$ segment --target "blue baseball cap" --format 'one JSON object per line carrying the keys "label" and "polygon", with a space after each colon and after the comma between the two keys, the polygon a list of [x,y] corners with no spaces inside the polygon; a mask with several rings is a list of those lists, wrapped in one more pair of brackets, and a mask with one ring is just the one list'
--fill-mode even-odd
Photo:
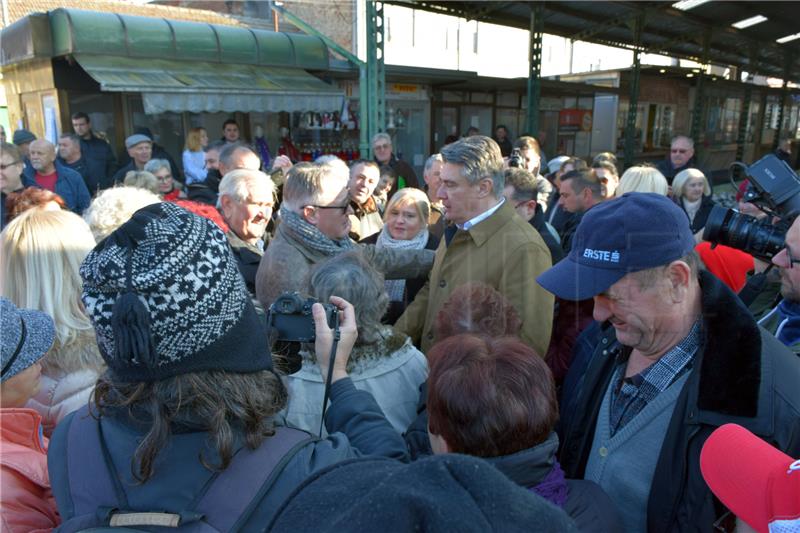
{"label": "blue baseball cap", "polygon": [[561,261],[537,277],[537,282],[548,291],[565,300],[584,300],[601,293],[629,273],[665,265],[686,255],[694,249],[695,242],[686,214],[670,198],[654,193],[637,193],[633,192],[595,206],[586,212],[577,228],[569,255]]}

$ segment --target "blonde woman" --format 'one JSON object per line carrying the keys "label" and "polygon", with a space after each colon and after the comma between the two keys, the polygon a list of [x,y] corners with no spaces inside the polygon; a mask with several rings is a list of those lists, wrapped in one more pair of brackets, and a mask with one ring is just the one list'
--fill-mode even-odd
{"label": "blonde woman", "polygon": [[87,224],[78,216],[68,211],[29,210],[10,222],[2,233],[2,244],[0,293],[19,307],[40,310],[53,317],[56,329],[56,338],[52,348],[42,361],[41,388],[27,405],[42,414],[44,434],[49,437],[55,426],[64,416],[88,403],[98,376],[105,367],[96,344],[94,330],[84,311],[80,298],[82,285],[79,269],[82,262],[95,245],[95,240]]}
{"label": "blonde woman", "polygon": [[684,211],[689,219],[692,232],[696,234],[704,229],[709,215],[715,204],[711,197],[711,190],[707,179],[703,172],[694,168],[689,168],[678,173],[673,180],[672,189],[672,195],[674,200]]}
{"label": "blonde woman", "polygon": [[669,186],[667,181],[663,174],[656,167],[643,165],[631,167],[625,171],[621,178],[616,191],[617,198],[628,192],[644,192],[655,193],[668,196],[669,190]]}
{"label": "blonde woman", "polygon": [[201,127],[198,127],[190,129],[186,138],[185,149],[182,154],[182,159],[186,185],[205,181],[207,175],[207,171],[204,160],[204,150],[209,141],[206,129]]}
{"label": "blonde woman", "polygon": [[[387,248],[411,250],[425,249],[436,250],[440,240],[428,231],[428,222],[431,208],[429,198],[425,192],[417,188],[406,187],[396,192],[389,201],[384,212],[384,224],[382,229],[373,240],[377,248]],[[385,287],[389,297],[389,307],[383,322],[390,324],[395,322],[425,283],[425,278],[404,280],[385,280]]]}

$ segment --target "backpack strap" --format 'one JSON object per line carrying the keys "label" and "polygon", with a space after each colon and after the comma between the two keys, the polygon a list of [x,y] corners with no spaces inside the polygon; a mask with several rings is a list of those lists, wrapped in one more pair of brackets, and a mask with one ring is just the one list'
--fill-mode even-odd
{"label": "backpack strap", "polygon": [[71,419],[66,442],[67,470],[67,480],[75,516],[94,514],[100,509],[110,510],[119,507],[127,507],[127,502],[123,492],[109,470],[113,465],[108,463],[101,441],[100,421],[93,418],[88,408],[84,407],[76,412]]}
{"label": "backpack strap", "polygon": [[236,454],[227,468],[218,475],[194,509],[205,516],[204,520],[219,531],[235,531],[244,524],[266,494],[291,458],[302,448],[315,439],[304,431],[285,427],[278,427],[275,434],[263,441],[260,447],[254,450],[243,447]]}

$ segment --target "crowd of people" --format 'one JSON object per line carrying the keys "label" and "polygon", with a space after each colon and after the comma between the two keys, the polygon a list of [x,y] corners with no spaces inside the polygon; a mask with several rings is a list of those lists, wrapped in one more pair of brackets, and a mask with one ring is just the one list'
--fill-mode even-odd
{"label": "crowd of people", "polygon": [[[332,155],[301,163],[282,155],[266,164],[260,149],[245,143],[235,120],[226,121],[218,141],[202,128],[190,129],[182,157],[174,158],[142,127],[125,139],[126,156],[118,158],[81,111],[56,146],[21,129],[0,146],[2,367],[0,419],[0,511],[3,531],[81,531],[112,526],[136,530],[293,531],[729,531],[774,531],[800,527],[800,444],[800,271],[792,254],[800,254],[800,221],[791,221],[781,250],[766,258],[704,241],[704,229],[714,206],[711,177],[698,166],[692,138],[677,135],[665,160],[622,169],[613,153],[599,153],[590,161],[564,153],[547,160],[534,136],[512,138],[504,125],[491,138],[475,132],[450,141],[425,161],[422,176],[396,155],[388,133],[372,138],[373,159],[347,163]],[[296,343],[278,337],[276,314],[287,314],[314,334]],[[294,293],[317,303],[297,310],[280,307]],[[773,224],[745,195],[737,209]]]}

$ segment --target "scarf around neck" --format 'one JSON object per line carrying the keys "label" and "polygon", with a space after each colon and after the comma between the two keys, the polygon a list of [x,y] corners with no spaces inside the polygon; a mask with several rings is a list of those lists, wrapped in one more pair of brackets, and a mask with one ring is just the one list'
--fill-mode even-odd
{"label": "scarf around neck", "polygon": [[[419,232],[413,239],[407,240],[400,240],[392,238],[388,231],[388,227],[384,225],[379,234],[376,244],[376,249],[387,248],[405,250],[419,250],[424,249],[428,241],[429,233],[426,228]],[[385,289],[388,294],[390,301],[403,302],[406,279],[399,279],[397,280],[385,280]]]}
{"label": "scarf around neck", "polygon": [[305,247],[318,252],[326,256],[331,256],[352,249],[354,244],[348,236],[342,239],[334,240],[326,236],[312,224],[304,220],[302,216],[290,210],[283,204],[279,211],[281,219],[280,229],[286,232],[288,236],[299,242]]}
{"label": "scarf around neck", "polygon": [[565,474],[556,459],[552,469],[540,483],[530,488],[530,490],[545,499],[557,506],[563,509],[569,494],[568,487],[566,483]]}
{"label": "scarf around neck", "polygon": [[688,200],[684,197],[682,200],[682,204],[692,224],[696,215],[699,211],[703,199],[702,197],[696,201],[693,202]]}

